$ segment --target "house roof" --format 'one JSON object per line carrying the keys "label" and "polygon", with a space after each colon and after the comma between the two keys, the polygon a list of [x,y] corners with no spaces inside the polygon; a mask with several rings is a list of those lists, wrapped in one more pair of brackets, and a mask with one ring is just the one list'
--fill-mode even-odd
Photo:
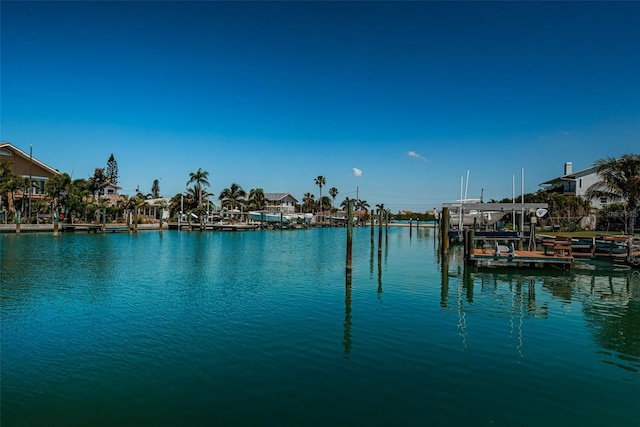
{"label": "house roof", "polygon": [[296,202],[298,202],[298,201],[294,196],[289,193],[264,193],[265,199],[271,201],[280,201],[287,197],[287,196],[291,198]]}
{"label": "house roof", "polygon": [[597,166],[591,166],[591,167],[560,176],[544,182],[538,185],[542,186],[547,185],[552,185],[567,181],[574,181],[579,178],[589,175],[597,173]]}
{"label": "house roof", "polygon": [[61,173],[59,171],[38,160],[32,156],[26,153],[15,146],[8,142],[0,142],[0,149],[7,149],[11,151],[17,155],[27,160],[30,160],[34,164],[44,169],[55,176]]}

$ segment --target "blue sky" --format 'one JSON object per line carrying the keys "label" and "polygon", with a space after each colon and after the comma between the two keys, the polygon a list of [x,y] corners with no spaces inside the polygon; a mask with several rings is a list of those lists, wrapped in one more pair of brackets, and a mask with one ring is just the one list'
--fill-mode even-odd
{"label": "blue sky", "polygon": [[519,195],[521,170],[525,171],[525,192],[538,191],[540,183],[562,174],[563,163],[571,160],[575,171],[591,166],[597,158],[640,152],[640,2],[631,2],[137,2],[1,2],[1,83],[0,139],[27,151],[32,147],[34,157],[76,178],[89,178],[96,167],[105,167],[111,152],[118,162],[122,193],[149,192],[154,179],[159,179],[162,194],[170,197],[185,190],[190,171],[208,170],[214,196],[235,181],[247,191],[260,186],[267,192],[289,192],[301,200],[305,192],[319,193],[313,179],[322,174],[326,179],[323,195],[332,185],[339,189],[338,202],[358,194],[373,206],[380,202],[394,210],[424,211],[460,197],[460,178],[469,171],[468,197],[510,198],[514,174]]}

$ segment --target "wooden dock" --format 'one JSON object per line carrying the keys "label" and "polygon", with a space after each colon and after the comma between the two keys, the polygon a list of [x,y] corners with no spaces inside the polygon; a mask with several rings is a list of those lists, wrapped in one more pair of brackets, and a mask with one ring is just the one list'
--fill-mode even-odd
{"label": "wooden dock", "polygon": [[469,264],[477,267],[505,267],[509,266],[528,267],[541,267],[545,265],[556,266],[565,269],[569,268],[575,259],[571,256],[567,255],[547,255],[542,251],[514,250],[513,253],[507,252],[501,252],[497,256],[494,250],[480,249],[474,248],[468,256],[467,260]]}
{"label": "wooden dock", "polygon": [[[467,229],[464,236],[465,252],[465,259],[467,264],[475,266],[518,266],[540,267],[546,265],[558,266],[564,269],[569,268],[575,259],[588,260],[605,260],[617,263],[623,263],[633,268],[640,268],[640,236],[608,235],[600,235],[586,238],[567,235],[545,236],[529,248],[534,250],[516,250],[522,247],[526,239],[511,236],[484,234],[476,237],[473,229]],[[500,242],[506,243],[510,246],[501,245]]]}
{"label": "wooden dock", "polygon": [[171,230],[203,231],[253,231],[261,227],[259,224],[231,223],[208,223],[200,225],[199,223],[190,223],[184,222],[182,223],[169,223],[167,227]]}
{"label": "wooden dock", "polygon": [[[79,224],[61,224],[60,228],[62,232],[72,232],[107,233],[126,232],[130,231],[130,229],[126,224],[108,224],[103,226],[102,224],[90,224],[83,223]],[[131,231],[134,231],[132,226]]]}

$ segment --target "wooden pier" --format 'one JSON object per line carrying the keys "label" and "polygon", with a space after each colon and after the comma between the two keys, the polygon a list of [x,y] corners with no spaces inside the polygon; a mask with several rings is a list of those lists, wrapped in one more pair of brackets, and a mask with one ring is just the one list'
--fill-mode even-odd
{"label": "wooden pier", "polygon": [[253,231],[261,227],[259,224],[233,223],[207,223],[203,224],[183,222],[181,223],[169,223],[167,227],[171,230],[203,231]]}
{"label": "wooden pier", "polygon": [[574,260],[573,256],[566,255],[545,255],[544,251],[515,250],[512,252],[500,252],[497,256],[494,250],[480,249],[474,248],[468,255],[467,260],[468,264],[477,267],[506,267],[510,266],[525,267],[541,267],[545,265],[554,266],[564,269],[569,269]]}
{"label": "wooden pier", "polygon": [[635,268],[640,268],[640,236],[608,235],[600,235],[590,238],[556,235],[558,236],[546,236],[535,242],[530,242],[529,250],[522,250],[523,243],[527,243],[527,238],[522,239],[518,237],[499,235],[493,236],[485,234],[476,237],[474,229],[466,229],[464,239],[464,249],[466,264],[479,267],[492,266],[541,267],[545,265],[550,265],[568,269],[576,259],[587,260],[603,260],[626,265]]}
{"label": "wooden pier", "polygon": [[130,227],[125,224],[110,224],[106,225],[98,224],[62,224],[60,228],[62,232],[74,232],[105,233],[109,233],[124,232],[133,231],[133,227]]}

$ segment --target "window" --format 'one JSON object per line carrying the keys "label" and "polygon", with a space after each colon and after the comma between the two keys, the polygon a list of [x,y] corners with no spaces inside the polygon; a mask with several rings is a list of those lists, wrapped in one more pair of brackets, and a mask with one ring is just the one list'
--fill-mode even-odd
{"label": "window", "polygon": [[582,188],[582,180],[580,177],[579,182],[579,188]]}

